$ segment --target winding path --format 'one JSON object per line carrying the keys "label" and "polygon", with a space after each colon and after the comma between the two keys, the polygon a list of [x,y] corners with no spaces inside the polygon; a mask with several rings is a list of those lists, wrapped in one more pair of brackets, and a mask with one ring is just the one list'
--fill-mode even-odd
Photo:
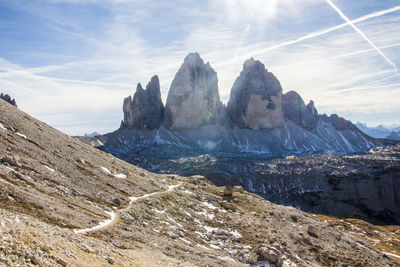
{"label": "winding path", "polygon": [[174,185],[169,185],[167,190],[163,191],[155,192],[143,195],[144,196],[136,197],[129,197],[130,201],[127,207],[121,209],[114,212],[115,211],[105,211],[110,217],[111,218],[102,222],[91,228],[79,229],[72,230],[77,234],[86,234],[86,233],[102,229],[104,229],[108,228],[114,224],[118,221],[120,217],[119,214],[123,211],[127,211],[131,207],[133,203],[138,201],[139,200],[148,198],[152,196],[165,193],[170,192],[179,187],[183,184],[181,183],[178,184]]}

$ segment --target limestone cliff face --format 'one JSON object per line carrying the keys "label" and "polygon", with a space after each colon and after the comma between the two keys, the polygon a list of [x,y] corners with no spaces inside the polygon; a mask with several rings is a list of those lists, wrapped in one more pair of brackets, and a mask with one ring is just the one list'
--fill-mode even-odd
{"label": "limestone cliff face", "polygon": [[315,128],[319,119],[318,113],[314,106],[314,102],[312,100],[307,106],[301,97],[296,91],[291,91],[283,95],[282,102],[283,111],[285,118],[291,120],[298,125],[308,130],[311,130]]}
{"label": "limestone cliff face", "polygon": [[123,109],[124,115],[124,119],[122,123],[122,127],[131,127],[139,129],[154,129],[159,128],[162,122],[164,107],[162,102],[160,89],[159,80],[157,76],[153,76],[151,80],[146,87],[146,90],[144,90],[139,82],[136,92],[133,98],[130,96],[124,99]]}
{"label": "limestone cliff face", "polygon": [[282,88],[279,82],[273,74],[267,71],[262,63],[251,58],[244,63],[242,72],[235,82],[231,91],[230,99],[227,106],[228,113],[232,121],[240,128],[261,129],[269,129],[281,127],[284,123],[284,119],[282,111]]}
{"label": "limestone cliff face", "polygon": [[198,53],[191,53],[185,58],[184,62],[174,78],[171,85],[167,99],[164,117],[164,125],[170,129],[183,129],[196,128],[214,123],[218,120],[218,115],[221,110],[221,105],[217,82],[217,74],[211,67],[209,63],[205,64]]}

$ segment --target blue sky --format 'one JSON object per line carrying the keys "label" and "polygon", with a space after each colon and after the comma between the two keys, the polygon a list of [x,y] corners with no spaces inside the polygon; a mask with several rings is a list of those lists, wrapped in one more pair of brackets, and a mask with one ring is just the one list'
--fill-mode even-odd
{"label": "blue sky", "polygon": [[21,109],[68,134],[74,135],[97,131],[103,133],[118,129],[122,116],[122,98],[133,94],[138,81],[145,85],[155,73],[159,75],[164,102],[174,75],[188,52],[198,52],[218,73],[220,95],[224,103],[228,102],[230,90],[246,59],[253,57],[263,62],[268,70],[277,76],[285,91],[297,90],[306,102],[313,99],[320,113],[336,113],[354,122],[361,121],[370,125],[385,124],[400,124],[400,78],[396,70],[400,65],[400,0],[301,0],[211,0],[199,1],[189,0],[171,1],[117,0],[0,0],[0,90],[14,96]]}

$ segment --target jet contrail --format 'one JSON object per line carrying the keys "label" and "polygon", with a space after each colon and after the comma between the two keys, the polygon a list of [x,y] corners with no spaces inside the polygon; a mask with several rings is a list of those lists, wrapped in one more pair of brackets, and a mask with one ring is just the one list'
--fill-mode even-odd
{"label": "jet contrail", "polygon": [[[266,52],[284,47],[294,44],[326,34],[340,29],[345,27],[350,24],[347,22],[342,24],[329,28],[323,30],[310,33],[306,35],[293,40],[286,41],[278,44],[248,53],[242,54],[223,63],[218,64],[214,65],[217,67],[220,66],[228,65],[234,62],[249,58],[257,54],[265,53]],[[361,22],[367,20],[385,15],[391,13],[395,12],[400,11],[400,5],[387,9],[371,13],[358,18],[351,21],[352,24]]]}
{"label": "jet contrail", "polygon": [[396,64],[389,59],[370,39],[356,26],[355,26],[354,22],[347,17],[335,4],[333,4],[331,0],[325,0],[347,23],[349,25],[359,34],[360,34],[362,38],[368,42],[376,51],[376,52],[380,54],[386,62],[394,68],[395,73],[397,73],[397,68]]}
{"label": "jet contrail", "polygon": [[[375,49],[371,48],[367,48],[369,49],[360,50],[353,52],[323,58],[316,59],[314,60],[297,63],[290,65],[286,65],[274,67],[271,67],[271,70],[282,69],[295,67],[303,65],[311,64],[329,60],[341,58],[348,57],[361,54],[366,53],[373,51],[375,51]],[[400,46],[400,43],[394,43],[396,44],[392,44],[381,47],[381,49],[391,48]],[[394,77],[399,75],[395,74]]]}

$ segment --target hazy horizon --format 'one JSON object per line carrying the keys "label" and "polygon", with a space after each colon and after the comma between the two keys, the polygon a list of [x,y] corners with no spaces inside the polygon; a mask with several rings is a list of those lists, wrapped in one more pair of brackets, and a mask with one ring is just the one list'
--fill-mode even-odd
{"label": "hazy horizon", "polygon": [[199,1],[89,0],[62,0],[16,1],[0,0],[0,91],[11,95],[23,111],[70,135],[74,135],[95,132],[104,133],[116,130],[123,116],[122,109],[123,98],[133,94],[139,81],[144,87],[153,75],[159,75],[164,104],[172,80],[188,52],[198,52],[205,62],[209,62],[218,74],[220,98],[226,104],[234,81],[241,71],[243,62],[251,57],[261,61],[281,82],[284,93],[293,90],[297,91],[307,104],[312,99],[319,113],[336,114],[354,122],[360,121],[370,126],[400,124],[400,79],[397,68],[400,62],[400,6],[398,0],[332,1],[305,0],[300,2],[292,0],[243,0],[227,1],[219,0]]}

